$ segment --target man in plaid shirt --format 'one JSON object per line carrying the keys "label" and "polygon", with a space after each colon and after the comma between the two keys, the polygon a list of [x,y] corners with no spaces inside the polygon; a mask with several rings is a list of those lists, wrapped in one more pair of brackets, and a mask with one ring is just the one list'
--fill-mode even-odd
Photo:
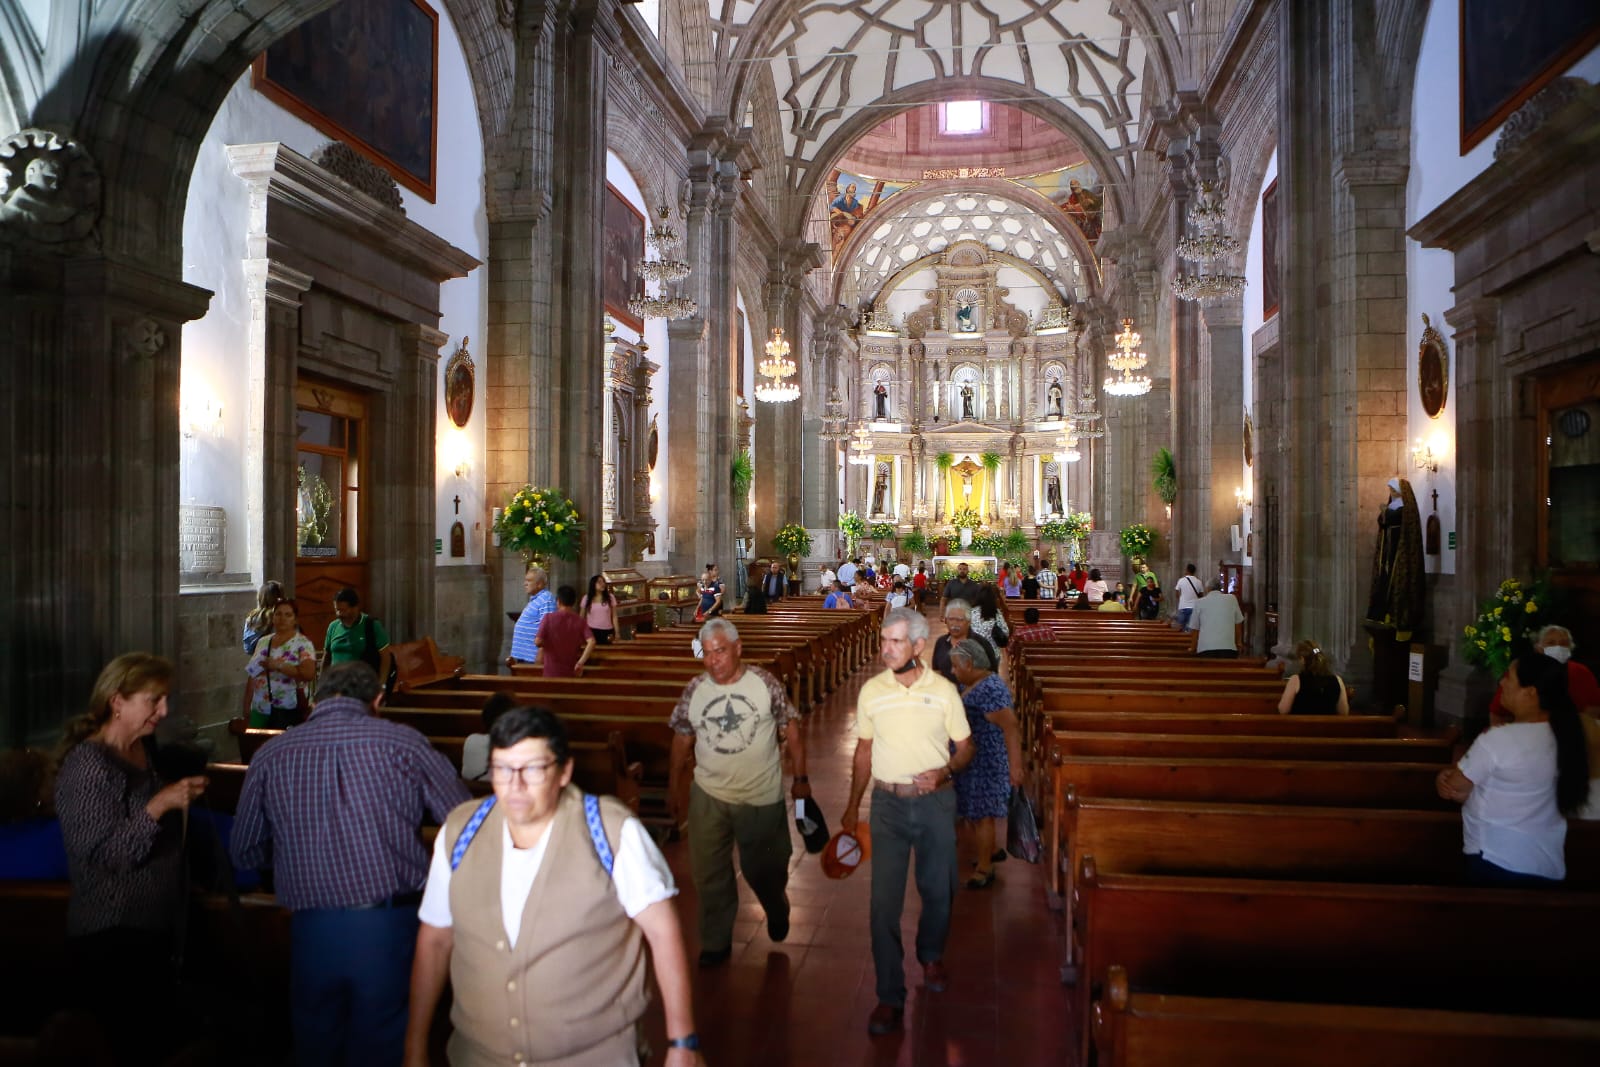
{"label": "man in plaid shirt", "polygon": [[426,815],[437,824],[470,795],[453,767],[417,730],[375,717],[382,691],[376,674],[366,663],[357,661],[330,666],[319,682],[314,708],[307,722],[268,742],[253,758],[243,785],[231,839],[233,861],[242,868],[273,867],[278,901],[293,912],[290,967],[295,1064],[399,1064],[403,1054],[410,976],[422,891],[430,858],[417,833]]}
{"label": "man in plaid shirt", "polygon": [[1051,627],[1039,624],[1040,614],[1037,608],[1031,606],[1024,611],[1024,626],[1018,628],[1011,636],[1011,641],[1018,644],[1029,642],[1049,642],[1055,640],[1055,632]]}

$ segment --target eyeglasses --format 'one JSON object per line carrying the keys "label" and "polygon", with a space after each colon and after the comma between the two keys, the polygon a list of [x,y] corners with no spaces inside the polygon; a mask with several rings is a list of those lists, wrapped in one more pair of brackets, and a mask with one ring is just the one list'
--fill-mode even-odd
{"label": "eyeglasses", "polygon": [[491,764],[490,771],[493,782],[508,786],[513,780],[519,780],[526,785],[538,785],[544,783],[549,777],[551,770],[559,765],[557,761],[551,760],[538,763],[531,763],[518,766],[511,766],[500,764]]}

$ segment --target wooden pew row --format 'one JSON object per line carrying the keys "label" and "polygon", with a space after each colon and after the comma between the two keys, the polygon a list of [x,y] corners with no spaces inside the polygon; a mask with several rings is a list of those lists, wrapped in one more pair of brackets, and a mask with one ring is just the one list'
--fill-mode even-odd
{"label": "wooden pew row", "polygon": [[1301,1004],[1129,992],[1127,974],[1118,966],[1104,1005],[1097,1005],[1093,1026],[1100,1067],[1238,1067],[1347,1067],[1356,1063],[1389,1067],[1503,1067],[1507,1064],[1538,1064],[1542,1067],[1588,1067],[1600,1056],[1600,1023],[1578,1020],[1341,1005]]}
{"label": "wooden pew row", "polygon": [[479,710],[495,691],[505,691],[523,703],[535,703],[558,696],[584,696],[600,700],[607,699],[620,706],[626,706],[636,700],[677,700],[687,683],[671,679],[639,679],[584,676],[580,678],[511,677],[503,679],[511,685],[470,685],[464,677],[459,684],[443,684],[417,689],[396,697],[383,710],[399,706],[411,708],[435,707]]}
{"label": "wooden pew row", "polygon": [[[1078,1020],[1091,1018],[1093,1001],[1103,998],[1113,963],[1140,977],[1140,990],[1199,989],[1223,997],[1334,1002],[1352,999],[1371,1006],[1445,1008],[1478,1001],[1484,1008],[1518,1014],[1600,1018],[1600,1003],[1591,995],[1592,961],[1600,951],[1600,894],[1558,891],[1379,885],[1102,873],[1088,860],[1080,874],[1075,915],[1083,964],[1075,992]],[[1088,1063],[1089,1030],[1082,1028],[1080,1047]],[[1517,974],[1540,975],[1537,984],[1512,980]]]}
{"label": "wooden pew row", "polygon": [[[831,665],[822,650],[829,643],[825,635],[813,640],[810,636],[788,635],[783,637],[755,638],[742,642],[745,656],[758,665],[772,664],[772,673],[784,682],[792,701],[808,701],[818,699],[832,688]],[[622,646],[613,645],[597,648],[590,661],[596,672],[608,674],[628,670],[632,664],[649,661],[660,663],[699,663],[692,650],[693,635],[690,631],[671,628],[654,634],[644,635]],[[512,674],[521,677],[542,677],[542,668],[529,664],[516,664]]]}
{"label": "wooden pew row", "polygon": [[[1080,797],[1075,791],[1068,796],[1065,816],[1069,966],[1081,963],[1073,916],[1076,880],[1090,856],[1098,873],[1195,875],[1382,883],[1457,884],[1463,873],[1461,817],[1455,812],[1212,803]],[[1570,821],[1567,842],[1567,886],[1581,891],[1600,887],[1600,822]]]}
{"label": "wooden pew row", "polygon": [[1177,712],[1204,715],[1247,715],[1263,722],[1256,732],[1271,732],[1268,723],[1288,718],[1277,715],[1278,687],[1233,692],[1222,689],[1197,692],[1182,680],[1127,689],[1082,689],[1055,687],[1027,687],[1019,699],[1019,717],[1024,745],[1030,750],[1043,733],[1052,715],[1071,712],[1132,713]]}

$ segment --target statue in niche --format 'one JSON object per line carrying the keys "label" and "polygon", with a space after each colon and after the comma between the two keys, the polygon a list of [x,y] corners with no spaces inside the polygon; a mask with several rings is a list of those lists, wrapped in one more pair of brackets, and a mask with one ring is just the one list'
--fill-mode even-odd
{"label": "statue in niche", "polygon": [[1374,559],[1367,617],[1368,625],[1394,629],[1396,640],[1407,641],[1420,624],[1423,610],[1424,588],[1423,544],[1419,508],[1408,480],[1393,478],[1388,481],[1389,499],[1378,515],[1378,538]]}
{"label": "statue in niche", "polygon": [[956,324],[956,333],[969,333],[976,332],[975,319],[975,307],[971,301],[964,301],[959,304],[955,314]]}
{"label": "statue in niche", "polygon": [[875,516],[884,514],[885,501],[889,486],[891,468],[889,463],[881,462],[877,464],[877,472],[874,485],[871,514]]}
{"label": "statue in niche", "polygon": [[1059,475],[1051,472],[1047,477],[1045,486],[1046,494],[1047,514],[1054,516],[1060,516],[1064,515],[1063,503]]}
{"label": "statue in niche", "polygon": [[970,383],[964,383],[961,388],[960,393],[962,404],[962,421],[970,421],[975,419],[974,408],[974,391]]}
{"label": "statue in niche", "polygon": [[889,417],[888,408],[888,391],[885,384],[880,381],[874,388],[874,418],[886,421]]}
{"label": "statue in niche", "polygon": [[1052,380],[1048,390],[1048,403],[1047,414],[1057,418],[1064,417],[1063,405],[1063,394],[1059,381]]}

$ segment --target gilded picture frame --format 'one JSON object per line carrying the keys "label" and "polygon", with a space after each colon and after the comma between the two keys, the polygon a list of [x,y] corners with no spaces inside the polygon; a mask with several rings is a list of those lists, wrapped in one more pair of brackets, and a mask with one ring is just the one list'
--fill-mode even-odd
{"label": "gilded picture frame", "polygon": [[1439,418],[1445,408],[1448,397],[1448,376],[1449,354],[1443,335],[1432,326],[1429,316],[1424,313],[1422,317],[1425,328],[1419,345],[1418,364],[1418,390],[1423,409],[1430,418]]}

